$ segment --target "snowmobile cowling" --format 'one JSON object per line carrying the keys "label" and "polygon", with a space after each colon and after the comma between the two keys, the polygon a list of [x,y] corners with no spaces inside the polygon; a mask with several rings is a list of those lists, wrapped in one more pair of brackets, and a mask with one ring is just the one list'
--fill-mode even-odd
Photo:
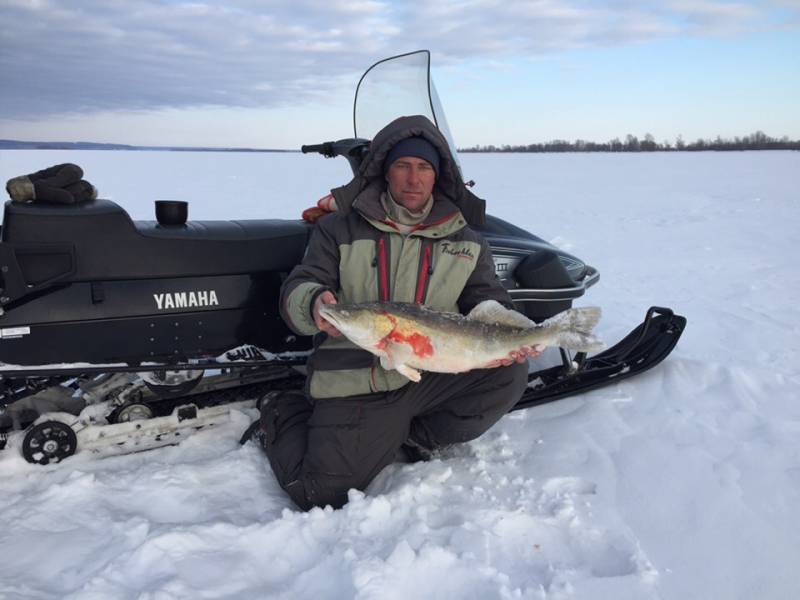
{"label": "snowmobile cowling", "polygon": [[95,200],[84,204],[68,206],[45,204],[23,204],[7,202],[5,206],[1,242],[14,248],[26,284],[38,284],[61,274],[48,263],[63,261],[66,257],[49,254],[52,244],[68,244],[74,246],[75,274],[64,277],[64,281],[78,281],[197,276],[291,269],[302,257],[310,230],[303,222],[278,220],[192,221],[176,226],[162,225],[155,221],[132,221],[125,210],[110,200]]}
{"label": "snowmobile cowling", "polygon": [[[300,221],[260,220],[234,221],[191,221],[181,226],[163,226],[154,221],[133,222],[123,209],[107,199],[69,206],[6,203],[0,248],[3,314],[0,318],[0,362],[27,365],[72,362],[140,362],[144,360],[181,359],[220,352],[247,343],[262,347],[285,346],[288,350],[305,349],[309,342],[286,343],[285,339],[294,337],[277,314],[277,296],[282,278],[302,258],[311,228]],[[90,338],[93,344],[75,343]]]}

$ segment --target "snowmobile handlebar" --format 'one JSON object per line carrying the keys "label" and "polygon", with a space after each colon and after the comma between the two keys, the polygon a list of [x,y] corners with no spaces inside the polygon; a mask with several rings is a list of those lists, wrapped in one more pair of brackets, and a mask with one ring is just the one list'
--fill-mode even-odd
{"label": "snowmobile handlebar", "polygon": [[334,142],[325,142],[320,144],[302,145],[301,148],[301,152],[305,154],[308,153],[318,153],[323,155],[329,158],[336,156],[333,149]]}
{"label": "snowmobile handlebar", "polygon": [[363,158],[366,154],[369,148],[370,141],[362,138],[348,138],[340,140],[325,142],[318,144],[302,145],[300,150],[303,154],[314,153],[321,154],[327,158],[334,158],[338,156],[342,156],[346,158],[350,164],[354,174],[356,174]]}

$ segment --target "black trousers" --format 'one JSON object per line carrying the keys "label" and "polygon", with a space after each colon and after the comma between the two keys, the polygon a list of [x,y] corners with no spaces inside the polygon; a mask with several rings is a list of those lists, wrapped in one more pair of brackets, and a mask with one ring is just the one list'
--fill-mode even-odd
{"label": "black trousers", "polygon": [[307,510],[315,506],[331,505],[337,509],[346,503],[348,490],[353,487],[362,491],[382,469],[394,461],[401,446],[407,441],[431,450],[454,443],[469,441],[484,433],[516,404],[527,385],[527,363],[500,368],[477,370],[461,374],[423,373],[422,380],[389,393],[317,400],[313,405],[302,393],[283,393],[261,408],[261,438],[272,468],[280,485],[300,508]]}

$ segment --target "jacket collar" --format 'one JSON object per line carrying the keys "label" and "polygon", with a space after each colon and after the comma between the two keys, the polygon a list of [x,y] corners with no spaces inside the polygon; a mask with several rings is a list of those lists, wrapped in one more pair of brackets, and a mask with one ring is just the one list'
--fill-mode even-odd
{"label": "jacket collar", "polygon": [[[465,227],[467,223],[461,212],[455,204],[446,198],[442,198],[434,195],[434,202],[428,215],[420,224],[416,225],[408,235],[418,235],[423,237],[436,238],[445,237]],[[386,213],[380,201],[380,194],[383,190],[376,194],[374,189],[367,194],[359,194],[351,207],[378,230],[396,233],[400,231]]]}

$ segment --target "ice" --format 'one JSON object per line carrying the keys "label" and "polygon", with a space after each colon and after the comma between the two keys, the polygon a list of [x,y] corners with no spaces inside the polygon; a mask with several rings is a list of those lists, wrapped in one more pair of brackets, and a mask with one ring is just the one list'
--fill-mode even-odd
{"label": "ice", "polygon": [[[674,353],[655,370],[596,391],[509,415],[479,440],[442,451],[431,462],[387,467],[365,492],[352,492],[344,509],[297,512],[276,484],[266,460],[256,446],[236,443],[255,411],[238,412],[213,431],[201,431],[178,446],[100,460],[80,453],[54,466],[25,464],[14,445],[0,454],[0,596],[11,598],[472,598],[489,599],[794,598],[800,588],[800,518],[800,335],[800,271],[796,263],[800,224],[797,188],[800,154],[788,152],[648,154],[464,155],[463,168],[492,212],[566,248],[599,269],[602,280],[577,304],[603,307],[597,335],[612,343],[640,321],[649,305],[671,306],[690,321]],[[295,154],[5,151],[0,152],[0,180],[68,160],[82,165],[89,179],[138,219],[152,219],[152,199],[190,199],[190,219],[293,218],[349,176],[346,163]]]}

